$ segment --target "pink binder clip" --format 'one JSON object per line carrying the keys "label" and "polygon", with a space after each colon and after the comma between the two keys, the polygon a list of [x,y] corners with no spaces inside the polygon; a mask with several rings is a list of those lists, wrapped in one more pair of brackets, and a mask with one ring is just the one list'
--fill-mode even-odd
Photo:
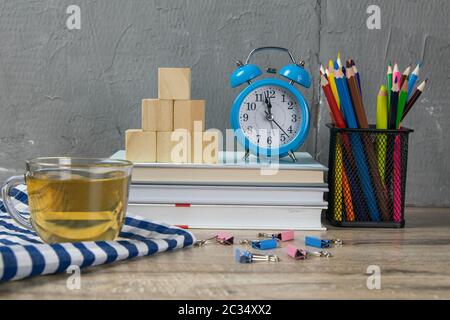
{"label": "pink binder clip", "polygon": [[219,243],[226,245],[232,245],[234,242],[234,236],[228,233],[221,232],[216,235],[216,238]]}
{"label": "pink binder clip", "polygon": [[283,242],[294,240],[294,231],[284,231],[279,234],[278,233],[278,238]]}
{"label": "pink binder clip", "polygon": [[258,234],[258,238],[270,238],[279,240],[283,242],[294,240],[294,231],[283,231],[283,232],[275,234],[261,233]]}
{"label": "pink binder clip", "polygon": [[300,249],[296,247],[293,245],[288,245],[287,250],[287,254],[291,257],[297,260],[304,260],[307,258],[308,254],[306,250]]}
{"label": "pink binder clip", "polygon": [[302,249],[300,249],[292,245],[288,245],[287,250],[287,254],[291,257],[297,260],[304,260],[308,258],[308,256],[311,256],[325,258],[329,258],[333,256],[330,252],[323,250],[325,251],[309,251]]}
{"label": "pink binder clip", "polygon": [[218,234],[211,238],[210,238],[203,240],[197,240],[197,242],[193,245],[197,247],[202,247],[206,245],[212,244],[216,244],[218,243],[224,245],[233,245],[234,243],[234,239],[233,235],[226,233],[218,233]]}

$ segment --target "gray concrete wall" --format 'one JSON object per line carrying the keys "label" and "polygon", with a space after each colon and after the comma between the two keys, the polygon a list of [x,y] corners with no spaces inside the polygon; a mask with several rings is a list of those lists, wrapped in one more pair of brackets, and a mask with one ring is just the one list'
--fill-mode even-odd
{"label": "gray concrete wall", "polygon": [[[25,158],[54,155],[107,156],[124,146],[124,130],[140,126],[140,99],[156,97],[156,74],[158,66],[192,66],[193,97],[207,99],[207,127],[227,129],[230,105],[236,92],[228,87],[228,77],[234,69],[234,61],[245,57],[252,48],[265,45],[276,45],[290,48],[300,58],[304,59],[315,78],[314,88],[304,92],[314,113],[313,128],[304,148],[323,162],[327,163],[328,133],[323,125],[330,120],[318,94],[317,75],[318,62],[334,57],[338,48],[346,58],[351,54],[360,66],[369,118],[374,121],[376,92],[383,79],[385,66],[388,59],[397,59],[404,64],[423,59],[425,63],[423,75],[430,77],[430,88],[417,105],[405,124],[417,130],[411,137],[407,203],[414,205],[450,206],[449,144],[446,139],[449,133],[450,118],[449,95],[450,30],[447,20],[450,15],[450,1],[401,1],[321,0],[313,1],[285,0],[258,1],[226,0],[172,0],[168,1],[132,0],[53,0],[31,1],[0,0],[0,180],[23,171]],[[370,31],[366,26],[368,4],[379,4],[382,10],[382,29]],[[81,5],[81,30],[66,30],[66,7],[71,4]],[[264,54],[256,61],[264,66],[270,65],[271,57]],[[275,58],[280,66],[288,60],[281,56]]]}

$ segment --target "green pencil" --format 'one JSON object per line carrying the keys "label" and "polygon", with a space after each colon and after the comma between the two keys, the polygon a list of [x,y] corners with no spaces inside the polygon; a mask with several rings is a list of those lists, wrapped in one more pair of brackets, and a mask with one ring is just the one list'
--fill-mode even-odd
{"label": "green pencil", "polygon": [[392,89],[393,81],[393,75],[392,64],[390,61],[388,65],[387,78],[387,83],[388,101],[387,107],[388,109],[388,115],[390,114],[390,110],[391,102],[390,104],[391,97],[390,97]]}
{"label": "green pencil", "polygon": [[396,128],[397,130],[400,126],[401,121],[407,101],[408,95],[408,80],[407,78],[404,82],[402,87],[401,90],[399,98],[397,116]]}

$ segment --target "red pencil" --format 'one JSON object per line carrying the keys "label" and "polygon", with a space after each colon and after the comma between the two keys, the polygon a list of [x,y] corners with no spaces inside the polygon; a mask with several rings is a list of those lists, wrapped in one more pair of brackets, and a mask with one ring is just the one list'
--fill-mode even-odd
{"label": "red pencil", "polygon": [[322,76],[321,74],[321,85],[322,87],[328,102],[332,115],[333,119],[335,122],[336,127],[341,128],[346,128],[346,124],[344,119],[339,109],[335,99],[331,88],[328,81],[323,74]]}

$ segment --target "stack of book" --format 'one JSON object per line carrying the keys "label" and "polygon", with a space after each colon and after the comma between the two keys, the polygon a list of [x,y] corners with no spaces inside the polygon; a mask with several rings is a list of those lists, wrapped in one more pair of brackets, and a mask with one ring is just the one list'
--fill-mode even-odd
{"label": "stack of book", "polygon": [[[219,163],[210,165],[198,164],[150,163],[134,163],[129,199],[128,212],[157,221],[162,221],[169,224],[184,225],[190,228],[229,229],[314,230],[323,230],[321,219],[321,212],[327,209],[327,204],[324,200],[324,193],[329,191],[324,179],[327,168],[316,161],[308,153],[295,153],[298,161],[294,163],[290,158],[282,159],[277,163],[261,162],[251,156],[247,161],[243,160],[243,153],[224,152],[219,155]],[[120,150],[112,158],[125,159],[125,153]]]}

